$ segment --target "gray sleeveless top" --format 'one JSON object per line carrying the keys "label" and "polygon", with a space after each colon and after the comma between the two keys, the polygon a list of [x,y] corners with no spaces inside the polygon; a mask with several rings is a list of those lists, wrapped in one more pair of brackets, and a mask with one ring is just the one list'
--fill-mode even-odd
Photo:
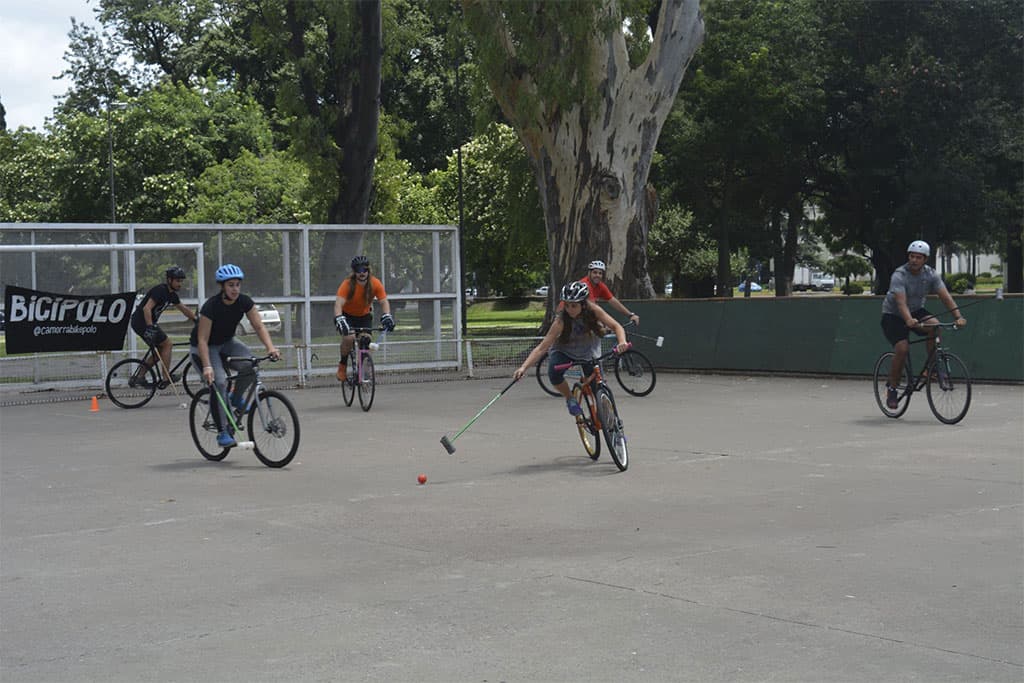
{"label": "gray sleeveless top", "polygon": [[574,358],[591,359],[600,355],[600,336],[594,334],[588,330],[581,319],[572,320],[572,328],[568,343],[562,344],[557,341],[551,347],[552,351],[561,351]]}

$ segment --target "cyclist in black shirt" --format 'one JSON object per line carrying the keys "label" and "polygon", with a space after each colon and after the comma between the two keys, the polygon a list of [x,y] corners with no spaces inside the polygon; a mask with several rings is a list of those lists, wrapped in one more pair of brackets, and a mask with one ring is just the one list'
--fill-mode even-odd
{"label": "cyclist in black shirt", "polygon": [[[244,396],[254,377],[249,360],[234,360],[231,367],[239,373],[232,397],[227,397],[227,373],[223,362],[227,357],[248,358],[252,355],[248,347],[234,337],[237,326],[244,315],[273,360],[277,360],[280,355],[264,326],[252,299],[240,291],[244,272],[235,264],[224,264],[216,270],[215,279],[220,285],[220,291],[208,299],[201,307],[198,324],[193,331],[190,340],[193,364],[202,369],[202,375],[207,384],[212,384],[235,409],[244,409]],[[216,441],[223,447],[237,445],[228,427],[227,416],[222,414],[219,401],[211,400],[211,411],[221,427]]]}
{"label": "cyclist in black shirt", "polygon": [[[196,314],[188,307],[181,303],[178,293],[182,287],[186,276],[185,271],[179,266],[172,266],[165,271],[166,281],[151,288],[133,313],[131,319],[131,327],[147,344],[156,348],[163,362],[160,374],[164,382],[176,382],[179,378],[166,376],[171,362],[172,342],[158,324],[159,317],[164,310],[173,306],[194,323],[197,319]],[[146,357],[147,368],[156,361],[151,355]]]}

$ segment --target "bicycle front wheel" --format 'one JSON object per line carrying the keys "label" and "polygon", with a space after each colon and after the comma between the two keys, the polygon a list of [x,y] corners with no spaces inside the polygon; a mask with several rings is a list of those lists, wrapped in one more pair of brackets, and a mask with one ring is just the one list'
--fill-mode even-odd
{"label": "bicycle front wheel", "polygon": [[217,444],[217,439],[219,427],[210,409],[210,387],[205,387],[196,392],[190,406],[189,417],[190,429],[194,443],[205,459],[213,461],[221,461],[226,457],[230,449],[222,447]]}
{"label": "bicycle front wheel", "polygon": [[342,392],[344,401],[346,406],[351,406],[354,400],[356,391],[355,384],[357,376],[357,371],[355,355],[352,353],[347,360],[348,366],[348,372],[346,380],[342,384]]}
{"label": "bicycle front wheel", "polygon": [[297,452],[300,436],[299,423],[296,410],[285,396],[275,390],[262,390],[256,404],[248,413],[248,429],[250,437],[254,443],[254,450],[260,461],[268,467],[277,468],[283,467],[289,463]]}
{"label": "bicycle front wheel", "polygon": [[596,393],[596,397],[598,414],[601,421],[601,426],[610,455],[620,471],[624,471],[629,467],[628,450],[621,420],[618,415],[616,406],[611,393],[606,387],[600,387]]}
{"label": "bicycle front wheel", "polygon": [[125,359],[115,364],[109,371],[105,381],[105,386],[107,395],[115,405],[127,409],[139,408],[149,402],[155,394],[158,380],[154,367],[146,368],[144,363],[138,359]]}
{"label": "bicycle front wheel", "polygon": [[594,420],[596,406],[592,394],[588,392],[584,392],[580,384],[575,384],[572,389],[572,395],[580,406],[582,410],[581,415],[576,416],[576,423],[580,438],[585,450],[592,460],[598,460],[601,450],[601,443],[599,433]]}
{"label": "bicycle front wheel", "polygon": [[898,404],[896,408],[889,408],[887,404],[887,386],[894,357],[894,352],[886,352],[880,356],[875,365],[873,376],[874,393],[878,406],[884,415],[891,418],[899,418],[905,413],[909,406],[910,399],[913,389],[913,380],[910,366],[909,357],[905,360],[897,390]]}
{"label": "bicycle front wheel", "polygon": [[554,389],[550,382],[547,371],[546,364],[549,360],[549,355],[545,354],[538,362],[536,366],[536,374],[537,382],[545,393],[557,397],[561,395],[558,391]]}
{"label": "bicycle front wheel", "polygon": [[618,356],[614,369],[615,376],[619,383],[626,392],[634,396],[641,397],[650,394],[656,383],[656,374],[653,365],[645,355],[633,349],[630,349]]}
{"label": "bicycle front wheel", "polygon": [[926,392],[930,407],[937,419],[946,424],[956,424],[965,417],[970,405],[972,393],[972,384],[969,372],[964,362],[954,354],[942,351],[936,358],[930,369]]}
{"label": "bicycle front wheel", "polygon": [[197,388],[189,384],[189,374],[193,367],[192,362],[187,362],[183,368],[181,378],[182,385],[185,391],[190,397],[194,398],[197,392]]}
{"label": "bicycle front wheel", "polygon": [[364,354],[362,366],[362,375],[359,379],[359,386],[358,384],[360,404],[364,412],[369,411],[373,403],[375,392],[375,381],[374,364],[372,358],[369,354]]}

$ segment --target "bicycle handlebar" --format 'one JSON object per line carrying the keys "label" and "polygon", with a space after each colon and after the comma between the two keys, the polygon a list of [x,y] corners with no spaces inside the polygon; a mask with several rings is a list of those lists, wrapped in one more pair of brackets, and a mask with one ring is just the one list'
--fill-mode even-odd
{"label": "bicycle handlebar", "polygon": [[[611,357],[619,354],[615,347],[611,349],[611,350],[595,358],[587,359],[577,358],[570,356],[572,360],[568,363],[555,365],[555,369],[561,371],[569,368],[574,365],[586,363],[598,363]],[[632,343],[626,342],[627,350],[632,347]]]}
{"label": "bicycle handlebar", "polygon": [[369,328],[350,328],[350,333],[354,334],[370,332],[382,332],[387,331],[382,327],[378,327],[374,328],[373,327]]}
{"label": "bicycle handlebar", "polygon": [[225,362],[230,363],[237,360],[245,360],[249,361],[255,365],[268,360],[271,362],[277,362],[281,358],[276,359],[272,358],[269,354],[262,357],[249,356],[251,357],[227,357]]}

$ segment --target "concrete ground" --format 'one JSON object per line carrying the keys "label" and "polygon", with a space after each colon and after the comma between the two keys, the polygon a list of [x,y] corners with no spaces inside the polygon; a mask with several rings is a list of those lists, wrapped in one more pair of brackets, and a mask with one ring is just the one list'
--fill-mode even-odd
{"label": "concrete ground", "polygon": [[935,421],[922,394],[899,421],[880,415],[868,381],[662,374],[653,395],[639,400],[617,391],[631,446],[631,468],[621,475],[605,454],[595,463],[585,455],[562,403],[543,396],[531,377],[508,392],[446,454],[437,440],[464,425],[505,383],[505,379],[381,386],[371,413],[344,407],[338,390],[289,391],[301,417],[301,451],[288,468],[268,470],[249,452],[236,451],[220,464],[202,460],[191,441],[185,413],[167,396],[140,410],[123,411],[102,399],[97,413],[84,401],[0,409],[0,679],[6,681],[1024,681],[1024,522],[1022,492],[1024,389],[1014,386],[977,385],[969,417],[953,428]]}

